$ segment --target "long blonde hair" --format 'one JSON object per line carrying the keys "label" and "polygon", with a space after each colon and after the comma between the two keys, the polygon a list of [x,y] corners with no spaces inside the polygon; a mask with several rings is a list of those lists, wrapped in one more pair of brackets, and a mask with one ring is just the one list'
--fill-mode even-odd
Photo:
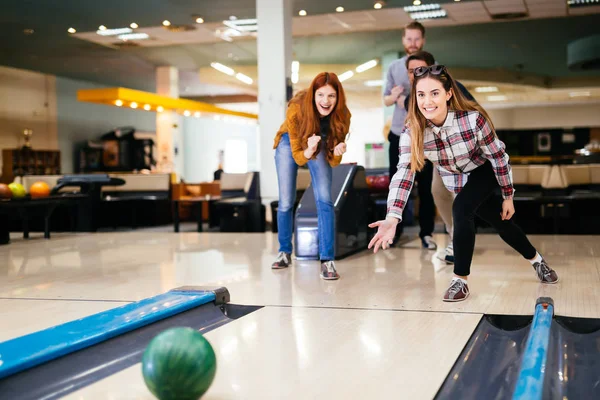
{"label": "long blonde hair", "polygon": [[477,111],[486,119],[495,135],[495,130],[491,120],[487,113],[478,103],[468,100],[462,93],[445,67],[439,66],[444,68],[440,74],[433,74],[429,71],[418,77],[414,78],[411,90],[408,111],[407,121],[411,138],[411,170],[416,172],[421,170],[425,166],[424,147],[424,132],[428,122],[418,108],[416,88],[417,83],[422,79],[427,78],[431,78],[440,82],[446,92],[451,90],[452,96],[447,102],[448,109],[455,111]]}

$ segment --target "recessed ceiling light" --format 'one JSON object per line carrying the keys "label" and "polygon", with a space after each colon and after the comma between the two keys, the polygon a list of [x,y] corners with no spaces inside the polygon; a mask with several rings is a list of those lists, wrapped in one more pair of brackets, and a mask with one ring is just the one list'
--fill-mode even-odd
{"label": "recessed ceiling light", "polygon": [[116,100],[115,103],[116,106],[121,107],[123,105],[123,101],[121,100]]}
{"label": "recessed ceiling light", "polygon": [[171,24],[171,22],[167,20],[164,20],[162,23],[163,26],[170,26]]}
{"label": "recessed ceiling light", "polygon": [[477,87],[475,88],[475,92],[479,93],[483,93],[498,92],[498,88],[494,86],[484,86],[482,87]]}
{"label": "recessed ceiling light", "polygon": [[361,73],[376,66],[378,63],[378,61],[374,59],[360,65],[356,68],[356,72]]}
{"label": "recessed ceiling light", "polygon": [[139,105],[135,102],[132,102],[130,105],[130,106],[132,109],[136,109],[138,106]]}
{"label": "recessed ceiling light", "polygon": [[189,110],[185,110],[184,113],[185,116],[187,117],[191,115],[191,112]]}
{"label": "recessed ceiling light", "polygon": [[237,17],[235,16],[231,16],[230,15],[229,20],[233,21],[237,20]]}
{"label": "recessed ceiling light", "polygon": [[306,16],[307,14],[306,10],[300,10],[299,13],[300,16]]}
{"label": "recessed ceiling light", "polygon": [[148,111],[151,110],[151,106],[149,104],[145,104],[147,105],[144,105],[144,109]]}
{"label": "recessed ceiling light", "polygon": [[231,76],[233,76],[235,73],[233,69],[222,64],[217,62],[213,62],[210,66],[217,70]]}
{"label": "recessed ceiling light", "polygon": [[414,3],[412,4],[416,6],[421,5],[421,1],[419,0],[414,0],[413,2]]}
{"label": "recessed ceiling light", "polygon": [[102,25],[100,25],[98,29],[101,30],[102,30],[102,31],[107,29],[106,26]]}
{"label": "recessed ceiling light", "polygon": [[35,31],[32,29],[24,29],[24,34],[27,35],[32,35]]}
{"label": "recessed ceiling light", "polygon": [[494,95],[490,96],[487,96],[487,100],[490,101],[503,101],[507,100],[507,96],[501,95]]}
{"label": "recessed ceiling light", "polygon": [[161,106],[158,106],[157,109],[158,112],[163,112],[164,110],[165,109]]}
{"label": "recessed ceiling light", "polygon": [[133,22],[130,25],[130,26],[132,29],[136,29],[140,26],[137,23]]}
{"label": "recessed ceiling light", "polygon": [[75,32],[76,34],[76,29],[71,27],[71,28],[68,29],[68,33],[74,34]]}
{"label": "recessed ceiling light", "polygon": [[201,17],[197,17],[195,21],[196,21],[196,23],[200,24],[204,23],[204,19]]}
{"label": "recessed ceiling light", "polygon": [[377,2],[374,4],[374,8],[377,9],[381,9],[383,6],[381,2]]}
{"label": "recessed ceiling light", "polygon": [[336,8],[336,12],[340,12],[338,13],[344,12],[344,7],[340,6],[339,6]]}
{"label": "recessed ceiling light", "polygon": [[383,80],[368,80],[364,82],[364,85],[368,87],[378,87],[383,86]]}
{"label": "recessed ceiling light", "polygon": [[197,119],[198,118],[201,116],[201,113],[199,112],[195,112],[194,115]]}
{"label": "recessed ceiling light", "polygon": [[253,82],[252,78],[249,77],[241,73],[237,73],[235,76],[237,79],[249,85],[251,85]]}
{"label": "recessed ceiling light", "polygon": [[339,81],[342,82],[350,78],[354,75],[354,72],[350,70],[348,71],[347,71],[338,76]]}

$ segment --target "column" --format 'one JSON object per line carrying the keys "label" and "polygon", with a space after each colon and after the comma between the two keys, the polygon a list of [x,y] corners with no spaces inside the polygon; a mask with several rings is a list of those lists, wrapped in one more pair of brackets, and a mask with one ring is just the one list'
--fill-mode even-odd
{"label": "column", "polygon": [[[183,138],[183,117],[175,111],[164,110],[166,111],[156,113],[157,156],[156,154],[157,167],[160,172],[171,173],[175,173],[177,182],[181,180],[184,169]],[[179,91],[178,72],[177,68],[170,66],[157,67],[156,74],[156,88],[157,94],[175,98],[179,98]]]}
{"label": "column", "polygon": [[292,0],[256,0],[258,35],[257,39],[258,75],[259,133],[259,165],[261,185],[261,195],[265,203],[278,198],[278,185],[274,160],[273,139],[280,126],[284,121],[289,93],[291,95],[292,30]]}

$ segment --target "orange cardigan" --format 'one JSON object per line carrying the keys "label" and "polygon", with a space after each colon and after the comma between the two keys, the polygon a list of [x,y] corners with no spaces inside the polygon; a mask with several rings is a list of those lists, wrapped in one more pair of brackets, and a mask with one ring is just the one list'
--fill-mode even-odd
{"label": "orange cardigan", "polygon": [[[286,113],[286,119],[279,129],[275,137],[273,149],[277,148],[282,135],[288,132],[291,146],[292,155],[296,163],[300,166],[305,165],[309,160],[304,155],[304,150],[309,147],[307,141],[302,142],[302,136],[299,131],[298,133],[299,123],[300,104],[290,104]],[[326,156],[331,167],[337,167],[341,162],[343,156],[335,156],[331,151]],[[316,159],[316,155],[313,155],[312,159]]]}

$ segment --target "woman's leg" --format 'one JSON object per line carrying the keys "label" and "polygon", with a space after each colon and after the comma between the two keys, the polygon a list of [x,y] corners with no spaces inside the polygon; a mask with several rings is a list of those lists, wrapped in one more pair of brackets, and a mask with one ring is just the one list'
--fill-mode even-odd
{"label": "woman's leg", "polygon": [[308,165],[311,176],[311,186],[312,186],[317,208],[318,220],[319,255],[321,263],[321,276],[325,279],[335,279],[339,278],[333,261],[335,257],[334,251],[335,237],[335,213],[331,194],[332,180],[332,169],[325,156],[326,152],[323,147],[315,160],[309,160]]}
{"label": "woman's leg", "polygon": [[442,260],[448,263],[454,263],[453,241],[452,243],[453,235],[452,207],[454,199],[454,194],[447,189],[444,184],[438,169],[434,167],[432,182],[432,194],[435,204],[439,211],[450,238],[449,244],[443,252],[438,252],[437,257]]}
{"label": "woman's leg", "polygon": [[419,212],[420,236],[423,247],[432,250],[437,249],[437,245],[432,237],[435,225],[435,212],[434,199],[432,195],[433,164],[428,160],[426,160],[423,169],[417,173],[416,179],[418,183],[417,187],[419,198]]}
{"label": "woman's leg", "polygon": [[287,133],[282,136],[275,153],[275,161],[277,174],[279,193],[279,202],[277,212],[278,233],[279,247],[279,254],[276,261],[272,265],[273,268],[283,268],[288,267],[291,263],[293,224],[293,210],[296,197],[296,183],[298,167],[292,156],[289,136]]}

